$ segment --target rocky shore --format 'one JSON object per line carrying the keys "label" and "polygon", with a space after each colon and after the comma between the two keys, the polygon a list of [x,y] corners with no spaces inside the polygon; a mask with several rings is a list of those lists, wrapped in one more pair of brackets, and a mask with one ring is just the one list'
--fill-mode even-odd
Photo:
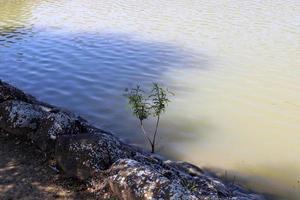
{"label": "rocky shore", "polygon": [[0,129],[5,130],[0,132],[20,139],[25,142],[31,142],[36,148],[44,153],[46,157],[50,157],[54,159],[60,172],[66,176],[89,182],[95,188],[94,192],[98,199],[187,199],[227,199],[256,200],[265,199],[261,196],[253,193],[235,184],[228,184],[217,178],[210,175],[194,165],[185,162],[177,161],[165,160],[160,157],[124,143],[112,134],[91,125],[84,119],[64,109],[56,107],[40,101],[7,83],[0,81]]}

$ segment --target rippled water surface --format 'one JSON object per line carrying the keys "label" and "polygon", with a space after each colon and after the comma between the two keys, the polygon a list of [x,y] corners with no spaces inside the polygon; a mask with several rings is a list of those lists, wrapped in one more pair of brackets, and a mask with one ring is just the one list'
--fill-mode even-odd
{"label": "rippled water surface", "polygon": [[[202,1],[194,0],[156,1],[141,1],[119,0],[106,3],[94,0],[0,0],[0,78],[18,86],[45,101],[68,108],[84,116],[96,125],[110,130],[124,139],[141,146],[146,145],[134,119],[126,107],[126,101],[122,95],[124,88],[133,86],[138,83],[147,87],[153,81],[164,82],[176,95],[162,119],[159,145],[160,151],[167,156],[187,160],[201,166],[215,168],[220,172],[228,171],[228,176],[237,176],[238,181],[260,191],[296,199],[300,198],[300,14],[300,0],[276,1]],[[151,121],[147,128],[151,128]]]}

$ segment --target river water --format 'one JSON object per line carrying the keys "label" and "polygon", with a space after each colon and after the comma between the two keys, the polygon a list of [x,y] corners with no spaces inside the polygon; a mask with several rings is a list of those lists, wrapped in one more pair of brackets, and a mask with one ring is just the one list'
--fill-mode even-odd
{"label": "river water", "polygon": [[[138,128],[137,122],[132,116],[122,95],[125,88],[139,84],[147,88],[153,82],[162,83],[175,93],[166,113],[162,116],[158,148],[161,153],[171,158],[186,160],[203,167],[209,167],[227,178],[235,177],[236,181],[258,191],[279,196],[284,199],[300,199],[300,193],[300,1],[296,0],[207,1],[189,0],[160,1],[156,0],[146,1],[117,0],[110,2],[91,0],[0,0],[0,78],[17,86],[47,102],[68,108],[80,114],[96,125],[112,131],[117,135],[131,143],[141,146],[147,146]],[[148,131],[153,128],[153,120],[147,123]]]}

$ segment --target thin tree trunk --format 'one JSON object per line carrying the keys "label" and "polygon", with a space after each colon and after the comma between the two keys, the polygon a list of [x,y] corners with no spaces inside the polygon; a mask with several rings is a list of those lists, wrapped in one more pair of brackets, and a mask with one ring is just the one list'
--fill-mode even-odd
{"label": "thin tree trunk", "polygon": [[152,142],[153,140],[152,147],[152,153],[154,153],[155,149],[156,138],[158,129],[158,127],[160,119],[160,115],[158,115],[156,125],[154,136],[153,135],[153,139]]}
{"label": "thin tree trunk", "polygon": [[150,143],[152,150],[153,148],[153,144],[151,140],[148,136],[144,128],[142,120],[140,120],[140,126],[143,133],[146,138],[147,140],[148,138],[148,142]]}

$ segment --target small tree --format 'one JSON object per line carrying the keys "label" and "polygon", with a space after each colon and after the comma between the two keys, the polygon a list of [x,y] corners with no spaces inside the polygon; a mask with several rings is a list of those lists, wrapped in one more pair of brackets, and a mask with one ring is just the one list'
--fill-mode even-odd
{"label": "small tree", "polygon": [[[165,112],[167,105],[170,101],[168,98],[168,96],[173,93],[162,87],[157,83],[153,83],[152,89],[149,95],[144,92],[138,84],[135,88],[130,89],[125,89],[126,93],[125,95],[128,99],[129,106],[130,106],[133,112],[133,115],[139,119],[140,125],[142,132],[149,143],[151,147],[151,152],[154,153],[155,151],[156,140],[160,119],[161,114]],[[143,121],[151,115],[156,118],[156,122],[155,129],[152,139],[149,136],[144,128]]]}

